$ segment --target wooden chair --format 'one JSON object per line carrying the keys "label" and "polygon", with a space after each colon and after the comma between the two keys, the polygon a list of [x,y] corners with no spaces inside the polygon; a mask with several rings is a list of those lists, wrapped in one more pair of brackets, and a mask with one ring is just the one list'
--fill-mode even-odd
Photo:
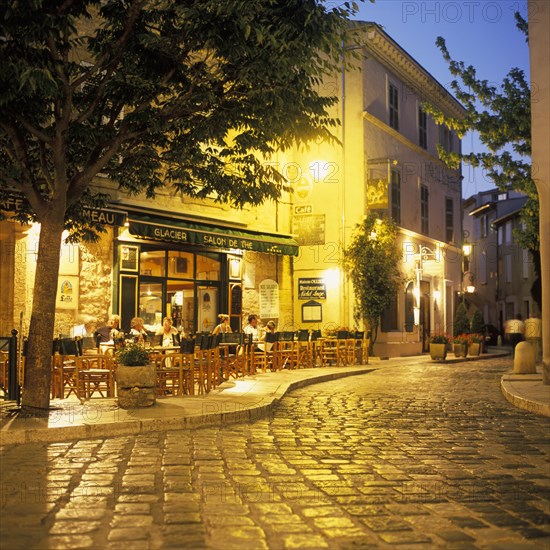
{"label": "wooden chair", "polygon": [[312,346],[310,341],[310,337],[309,330],[305,329],[302,329],[298,331],[295,343],[296,349],[296,368],[308,368],[313,365]]}
{"label": "wooden chair", "polygon": [[329,366],[338,364],[338,340],[335,338],[324,338],[319,340],[320,343],[319,352],[322,367],[323,366]]}
{"label": "wooden chair", "polygon": [[111,397],[115,395],[114,384],[114,362],[112,357],[107,355],[97,355],[95,356],[78,356],[74,359],[76,371],[75,373],[79,390],[77,394],[79,398],[90,399],[95,393],[99,393],[101,397]]}
{"label": "wooden chair", "polygon": [[286,332],[284,331],[279,333],[277,349],[277,357],[278,369],[294,369],[297,365],[297,347],[294,340],[294,332]]}
{"label": "wooden chair", "polygon": [[177,396],[182,396],[190,393],[190,380],[194,371],[194,361],[187,356],[184,358],[183,353],[166,353],[161,355],[160,361],[157,367],[157,395],[162,396],[170,395]]}

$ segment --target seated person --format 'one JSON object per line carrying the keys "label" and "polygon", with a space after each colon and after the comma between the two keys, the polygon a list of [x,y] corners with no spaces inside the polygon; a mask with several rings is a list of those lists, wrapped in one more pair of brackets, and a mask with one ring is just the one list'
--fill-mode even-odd
{"label": "seated person", "polygon": [[254,345],[255,349],[263,351],[263,344],[257,342],[265,341],[265,334],[259,325],[259,320],[257,314],[250,314],[248,317],[248,324],[244,328],[244,334],[252,334],[252,338]]}
{"label": "seated person", "polygon": [[216,335],[220,333],[231,333],[232,331],[229,323],[230,319],[229,315],[225,314],[219,314],[218,316],[219,324],[213,329],[212,335]]}
{"label": "seated person", "polygon": [[122,334],[119,329],[120,319],[119,315],[112,315],[106,325],[97,329],[95,335],[99,344],[113,344]]}
{"label": "seated person", "polygon": [[71,330],[71,337],[76,338],[93,337],[96,330],[97,322],[93,317],[84,315],[81,316],[82,324],[74,326]]}
{"label": "seated person", "polygon": [[159,336],[157,344],[163,347],[171,347],[180,345],[180,337],[177,329],[172,326],[172,318],[167,316],[163,320],[163,326],[156,332],[155,336]]}
{"label": "seated person", "polygon": [[140,343],[144,343],[147,339],[147,333],[144,327],[144,322],[143,318],[139,317],[133,317],[130,322],[130,335],[136,342]]}

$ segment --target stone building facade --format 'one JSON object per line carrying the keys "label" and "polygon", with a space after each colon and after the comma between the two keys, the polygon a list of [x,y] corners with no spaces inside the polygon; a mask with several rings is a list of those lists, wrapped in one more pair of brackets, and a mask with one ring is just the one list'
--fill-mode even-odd
{"label": "stone building facade", "polygon": [[[188,333],[213,329],[218,313],[230,313],[233,330],[242,328],[249,313],[258,313],[264,323],[273,318],[281,330],[347,328],[364,328],[353,321],[353,288],[341,267],[343,252],[350,242],[355,227],[369,211],[394,218],[400,227],[399,246],[403,252],[403,287],[382,321],[376,352],[381,355],[410,355],[426,349],[429,333],[447,331],[452,323],[455,296],[461,285],[461,173],[447,169],[437,158],[437,143],[455,152],[461,149],[457,136],[439,126],[421,110],[424,100],[451,114],[461,117],[463,108],[426,70],[376,24],[359,23],[362,39],[345,47],[359,54],[347,68],[324,82],[326,93],[341,98],[332,114],[342,121],[337,142],[317,142],[303,148],[280,153],[271,160],[294,188],[276,203],[236,210],[209,200],[197,201],[160,192],[154,201],[125,196],[101,177],[93,183],[111,195],[108,216],[114,218],[97,244],[63,248],[59,292],[72,290],[67,302],[58,302],[56,332],[64,334],[90,316],[102,324],[112,312],[121,314],[124,329],[135,314],[145,317],[147,328],[156,328],[167,314]],[[0,277],[9,305],[2,313],[0,332],[5,333],[18,324],[22,313],[23,333],[29,321],[33,279],[32,251],[36,244],[37,227],[23,228],[6,221],[0,223],[0,242],[2,254]]]}

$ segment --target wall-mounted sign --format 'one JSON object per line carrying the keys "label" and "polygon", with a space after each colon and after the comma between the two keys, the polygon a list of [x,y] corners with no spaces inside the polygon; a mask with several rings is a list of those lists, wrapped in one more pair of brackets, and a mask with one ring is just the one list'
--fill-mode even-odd
{"label": "wall-mounted sign", "polygon": [[[81,211],[82,216],[86,218],[91,222],[100,223],[106,225],[123,227],[127,221],[127,213],[111,210],[106,208],[98,209],[87,207],[83,207]],[[27,198],[21,193],[15,191],[11,191],[4,194],[0,199],[0,210],[8,212],[20,212],[24,210],[29,210],[29,204]]]}
{"label": "wall-mounted sign", "polygon": [[306,205],[294,206],[294,213],[297,214],[311,214],[313,211],[313,206],[310,204]]}
{"label": "wall-mounted sign", "polygon": [[295,191],[298,198],[302,199],[306,199],[311,195],[312,189],[312,183],[308,176],[303,176],[295,183]]}
{"label": "wall-mounted sign", "polygon": [[300,246],[311,245],[321,245],[325,244],[325,215],[323,214],[316,215],[310,214],[305,214],[301,215],[293,215],[293,233],[297,234],[296,240]]}
{"label": "wall-mounted sign", "polygon": [[322,304],[314,301],[309,301],[302,305],[302,322],[322,322]]}
{"label": "wall-mounted sign", "polygon": [[58,279],[58,284],[56,300],[56,308],[61,309],[70,309],[77,310],[79,306],[79,277],[75,276],[60,276]]}
{"label": "wall-mounted sign", "polygon": [[298,278],[298,299],[306,300],[317,299],[326,299],[327,296],[326,291],[326,285],[323,278]]}
{"label": "wall-mounted sign", "polygon": [[259,295],[260,317],[263,318],[279,318],[279,286],[276,281],[269,279],[262,280],[259,285]]}

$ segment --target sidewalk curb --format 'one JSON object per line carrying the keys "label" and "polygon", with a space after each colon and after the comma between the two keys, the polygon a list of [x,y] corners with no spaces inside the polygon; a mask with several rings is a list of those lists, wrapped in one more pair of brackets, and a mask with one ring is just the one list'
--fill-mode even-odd
{"label": "sidewalk curb", "polygon": [[281,383],[274,393],[259,399],[257,403],[245,407],[237,400],[233,402],[215,397],[205,399],[203,409],[211,410],[211,413],[172,417],[130,420],[108,423],[93,423],[75,426],[64,426],[57,428],[47,427],[48,419],[36,419],[37,422],[45,422],[45,427],[22,429],[4,429],[0,431],[0,446],[38,442],[43,443],[51,443],[75,440],[144,434],[153,432],[212,427],[218,427],[241,422],[255,421],[264,418],[273,412],[282,398],[288,393],[296,389],[315,384],[352,376],[364,374],[377,370],[377,367],[367,366],[361,369],[324,374],[306,379]]}
{"label": "sidewalk curb", "polygon": [[[501,377],[501,381],[500,385],[503,396],[511,403],[518,408],[542,416],[550,417],[550,401],[547,403],[538,402],[519,395],[521,392],[514,387],[515,383],[535,385],[542,385],[542,375],[537,376],[527,375],[523,375],[525,378],[511,377],[510,372]],[[550,385],[547,390],[550,394]]]}

